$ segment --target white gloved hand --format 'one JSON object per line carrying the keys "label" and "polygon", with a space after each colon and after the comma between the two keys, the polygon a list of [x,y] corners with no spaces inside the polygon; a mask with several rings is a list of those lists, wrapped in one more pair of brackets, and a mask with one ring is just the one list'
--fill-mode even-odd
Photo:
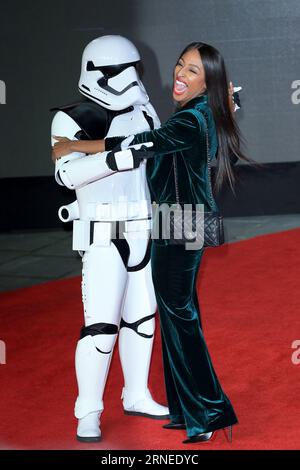
{"label": "white gloved hand", "polygon": [[234,112],[238,109],[242,108],[241,107],[240,99],[239,95],[239,91],[242,90],[242,87],[238,86],[239,87],[234,87],[233,90],[234,91],[232,97],[233,100],[235,105]]}
{"label": "white gloved hand", "polygon": [[147,148],[154,146],[152,142],[147,142],[147,143],[130,146],[123,150],[119,146],[108,153],[106,159],[106,163],[111,170],[116,171],[124,171],[137,168],[144,159],[152,158],[154,156],[154,152],[153,152]]}

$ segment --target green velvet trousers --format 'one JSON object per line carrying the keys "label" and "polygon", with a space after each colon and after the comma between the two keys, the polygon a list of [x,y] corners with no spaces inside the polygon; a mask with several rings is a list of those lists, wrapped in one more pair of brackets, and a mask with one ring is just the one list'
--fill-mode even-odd
{"label": "green velvet trousers", "polygon": [[152,273],[160,320],[165,383],[171,423],[185,423],[188,437],[205,432],[213,431],[237,423],[237,418],[228,397],[224,394],[214,370],[202,332],[200,313],[196,289],[196,282],[197,274],[205,248],[194,250],[186,250],[184,245],[170,245],[165,242],[158,240],[152,242],[151,257]]}

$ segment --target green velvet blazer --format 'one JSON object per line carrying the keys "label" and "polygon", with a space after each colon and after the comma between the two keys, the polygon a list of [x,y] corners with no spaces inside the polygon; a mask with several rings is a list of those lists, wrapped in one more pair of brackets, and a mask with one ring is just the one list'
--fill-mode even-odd
{"label": "green velvet blazer", "polygon": [[[148,149],[155,152],[154,158],[147,161],[147,177],[152,200],[159,204],[165,203],[176,204],[176,196],[173,163],[173,154],[177,155],[177,167],[179,198],[181,204],[204,204],[204,211],[217,210],[216,202],[211,199],[208,182],[207,153],[206,143],[205,124],[202,114],[204,114],[208,124],[208,129],[211,161],[216,157],[218,144],[214,120],[208,101],[207,93],[192,99],[176,111],[160,128],[136,134],[130,145],[138,144],[146,142],[153,142],[153,147]],[[106,150],[111,150],[117,143],[116,138],[106,138],[105,143]]]}

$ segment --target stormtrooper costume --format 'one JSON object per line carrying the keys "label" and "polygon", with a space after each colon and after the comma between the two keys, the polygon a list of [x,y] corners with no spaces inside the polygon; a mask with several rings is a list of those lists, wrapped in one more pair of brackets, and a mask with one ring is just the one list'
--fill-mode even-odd
{"label": "stormtrooper costume", "polygon": [[[146,160],[134,160],[134,150],[120,148],[113,156],[117,171],[113,170],[106,162],[108,152],[91,155],[72,153],[56,161],[55,176],[57,183],[76,191],[76,201],[59,209],[59,216],[62,221],[73,221],[73,249],[79,251],[82,257],[82,297],[84,309],[84,323],[76,349],[75,364],[79,392],[75,405],[75,415],[78,419],[77,439],[86,442],[97,441],[101,439],[100,418],[103,408],[103,394],[115,342],[118,336],[120,357],[124,378],[124,387],[121,394],[125,414],[140,415],[157,419],[168,419],[168,408],[157,403],[152,399],[148,386],[148,375],[154,335],[156,303],[152,282],[150,262],[151,201],[146,180]],[[159,127],[160,122],[151,104],[136,69],[140,56],[134,45],[124,37],[111,35],[98,38],[87,45],[83,54],[79,91],[86,97],[86,101],[58,108],[52,123],[51,134],[58,136],[65,136],[71,139],[102,139],[106,137],[124,136]],[[132,137],[122,143],[122,148],[127,148]],[[52,146],[55,141],[52,136]]]}

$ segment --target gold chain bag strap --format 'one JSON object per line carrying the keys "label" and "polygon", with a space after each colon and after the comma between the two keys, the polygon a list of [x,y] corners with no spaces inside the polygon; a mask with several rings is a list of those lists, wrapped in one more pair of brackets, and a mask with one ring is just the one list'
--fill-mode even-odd
{"label": "gold chain bag strap", "polygon": [[[170,217],[170,244],[183,244],[198,241],[205,247],[216,247],[224,244],[224,230],[223,219],[218,210],[200,212],[195,210],[183,210],[180,204],[179,193],[177,169],[177,156],[173,153],[173,162],[175,186],[176,198],[176,205],[180,213],[171,212]],[[208,176],[209,190],[209,198],[213,208],[217,206],[214,199],[211,181],[211,160],[209,146],[208,128],[206,119],[204,115],[198,111],[194,110],[190,110],[198,119],[197,112],[204,117],[206,138]]]}

